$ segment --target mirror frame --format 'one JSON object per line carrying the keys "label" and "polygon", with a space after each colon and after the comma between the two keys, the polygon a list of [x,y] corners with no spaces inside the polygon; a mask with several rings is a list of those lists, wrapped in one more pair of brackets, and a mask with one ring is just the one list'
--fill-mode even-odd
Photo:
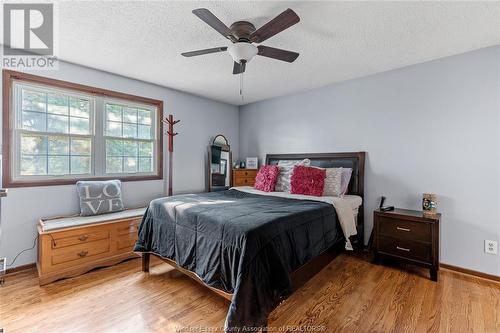
{"label": "mirror frame", "polygon": [[[226,137],[222,134],[219,134],[214,137],[211,144],[208,148],[208,191],[211,192],[213,191],[215,187],[219,189],[220,188],[229,189],[232,185],[232,154],[229,143]],[[216,146],[221,148],[223,152],[227,152],[229,156],[228,155],[227,167],[227,173],[226,177],[229,177],[229,186],[223,185],[225,186],[213,186],[212,179],[212,156],[211,147]]]}

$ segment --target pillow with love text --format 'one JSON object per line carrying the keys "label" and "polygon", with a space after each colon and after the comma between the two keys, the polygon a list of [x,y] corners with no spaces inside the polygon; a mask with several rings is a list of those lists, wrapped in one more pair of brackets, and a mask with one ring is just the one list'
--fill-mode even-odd
{"label": "pillow with love text", "polygon": [[121,180],[109,180],[107,181],[78,181],[76,184],[80,202],[81,216],[87,216],[96,215],[120,211],[124,210],[121,194]]}

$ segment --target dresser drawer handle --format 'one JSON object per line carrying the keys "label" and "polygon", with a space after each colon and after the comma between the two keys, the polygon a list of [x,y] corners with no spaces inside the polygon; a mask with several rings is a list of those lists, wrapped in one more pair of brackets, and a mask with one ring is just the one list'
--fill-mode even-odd
{"label": "dresser drawer handle", "polygon": [[401,231],[410,232],[411,230],[412,229],[400,227],[397,227],[396,229]]}
{"label": "dresser drawer handle", "polygon": [[82,235],[78,238],[80,241],[84,241],[88,239],[88,235]]}
{"label": "dresser drawer handle", "polygon": [[248,172],[245,172],[245,176],[249,175],[248,174]]}
{"label": "dresser drawer handle", "polygon": [[88,254],[88,251],[82,251],[78,253],[78,256],[83,258],[84,257]]}
{"label": "dresser drawer handle", "polygon": [[249,180],[245,179],[245,183],[249,182],[247,181]]}
{"label": "dresser drawer handle", "polygon": [[410,249],[406,248],[401,248],[403,247],[396,246],[397,249],[400,250],[408,252],[410,252]]}

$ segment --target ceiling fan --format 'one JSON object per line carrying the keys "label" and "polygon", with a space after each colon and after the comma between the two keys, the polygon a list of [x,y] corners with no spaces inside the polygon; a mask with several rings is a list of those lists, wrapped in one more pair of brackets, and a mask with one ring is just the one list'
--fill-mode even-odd
{"label": "ceiling fan", "polygon": [[251,23],[247,21],[240,21],[234,22],[229,28],[207,9],[201,8],[191,11],[199,18],[232,42],[230,46],[225,46],[182,53],[183,56],[190,57],[219,52],[228,51],[234,61],[233,74],[239,74],[244,72],[246,64],[256,55],[263,56],[292,63],[299,55],[299,53],[261,45],[255,46],[253,43],[259,44],[271,37],[299,22],[300,18],[292,9],[288,9],[283,12],[263,26],[258,29]]}

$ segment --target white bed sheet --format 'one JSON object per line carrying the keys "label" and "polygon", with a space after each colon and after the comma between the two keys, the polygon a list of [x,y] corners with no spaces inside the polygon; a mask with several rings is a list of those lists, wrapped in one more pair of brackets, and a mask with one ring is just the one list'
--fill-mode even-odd
{"label": "white bed sheet", "polygon": [[271,196],[288,198],[302,200],[310,200],[328,203],[333,205],[336,211],[343,232],[346,240],[345,248],[348,250],[353,250],[352,245],[349,240],[349,237],[357,234],[356,225],[356,221],[358,210],[362,203],[362,199],[360,196],[352,195],[346,195],[342,197],[338,197],[324,196],[320,197],[296,194],[292,194],[287,192],[267,192],[261,191],[249,186],[241,186],[237,187],[233,187],[233,189],[248,193]]}

